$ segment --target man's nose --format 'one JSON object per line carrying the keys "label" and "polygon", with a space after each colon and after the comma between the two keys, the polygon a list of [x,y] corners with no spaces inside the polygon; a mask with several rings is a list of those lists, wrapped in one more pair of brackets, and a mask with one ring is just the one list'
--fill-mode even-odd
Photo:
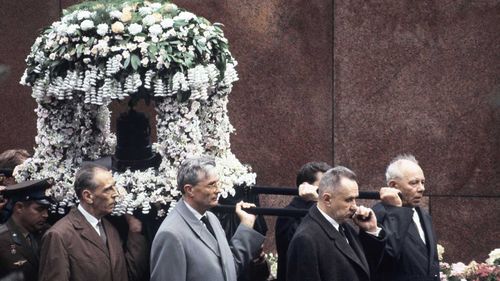
{"label": "man's nose", "polygon": [[113,199],[119,196],[118,189],[117,191],[116,187],[113,187],[113,192],[112,197]]}
{"label": "man's nose", "polygon": [[419,192],[424,192],[425,190],[425,188],[424,183],[419,183],[417,189]]}
{"label": "man's nose", "polygon": [[46,209],[42,211],[42,217],[46,219],[47,217],[48,219],[48,210]]}

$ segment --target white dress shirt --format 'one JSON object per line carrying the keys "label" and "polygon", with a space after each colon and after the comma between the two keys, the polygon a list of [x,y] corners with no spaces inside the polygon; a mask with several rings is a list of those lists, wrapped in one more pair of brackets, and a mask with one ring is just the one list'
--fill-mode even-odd
{"label": "white dress shirt", "polygon": [[422,240],[424,244],[426,244],[425,235],[425,234],[421,225],[421,224],[418,213],[417,212],[415,208],[412,208],[413,212],[413,217],[412,217],[414,222],[415,222],[419,235]]}
{"label": "white dress shirt", "polygon": [[101,235],[98,224],[101,221],[99,220],[89,213],[83,208],[81,204],[79,204],[77,208],[82,214],[84,217],[89,223],[96,231],[99,236],[101,236]]}

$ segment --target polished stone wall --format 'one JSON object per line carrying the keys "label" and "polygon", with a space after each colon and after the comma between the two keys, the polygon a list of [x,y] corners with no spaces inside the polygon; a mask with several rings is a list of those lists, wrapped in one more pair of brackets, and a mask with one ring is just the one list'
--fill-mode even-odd
{"label": "polished stone wall", "polygon": [[[239,61],[238,69],[240,80],[234,86],[229,105],[231,120],[237,131],[232,138],[232,150],[242,162],[250,164],[258,175],[258,184],[282,186],[293,186],[296,172],[303,163],[316,160],[348,166],[359,174],[361,190],[373,190],[384,185],[383,175],[386,164],[398,153],[411,152],[420,160],[427,178],[428,204],[440,243],[445,245],[448,261],[484,260],[491,249],[499,246],[500,184],[500,35],[500,1],[408,1],[393,1],[271,0],[265,1],[237,0],[179,0],[173,2],[214,22],[221,22],[235,58]],[[0,124],[0,150],[15,147],[33,148],[36,133],[35,103],[30,96],[30,89],[18,84],[26,56],[40,29],[58,18],[61,9],[77,2],[73,0],[17,1],[0,0],[3,8],[0,12],[0,64],[10,65],[10,75],[1,81]],[[278,196],[265,196],[262,201],[266,206],[284,206],[290,198]],[[266,249],[274,250],[273,231],[271,226]],[[111,107],[115,115],[124,109],[124,104],[114,103]],[[274,225],[274,218],[267,218],[270,226]]]}

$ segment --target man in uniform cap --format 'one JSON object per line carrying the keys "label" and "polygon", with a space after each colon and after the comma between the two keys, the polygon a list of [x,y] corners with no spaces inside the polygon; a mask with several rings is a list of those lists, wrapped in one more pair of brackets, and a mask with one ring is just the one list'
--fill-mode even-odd
{"label": "man in uniform cap", "polygon": [[48,227],[46,221],[48,217],[48,208],[51,203],[51,199],[45,193],[46,189],[53,185],[53,179],[48,179],[28,181],[13,185],[7,186],[3,191],[3,195],[11,201],[13,207],[12,214],[5,224],[0,225],[0,278],[5,276],[14,271],[22,271],[26,280],[36,280],[38,273],[40,237]]}

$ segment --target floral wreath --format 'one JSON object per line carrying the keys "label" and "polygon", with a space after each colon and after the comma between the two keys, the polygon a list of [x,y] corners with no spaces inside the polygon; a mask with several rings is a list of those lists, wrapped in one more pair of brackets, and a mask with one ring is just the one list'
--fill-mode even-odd
{"label": "floral wreath", "polygon": [[83,161],[94,160],[113,153],[116,143],[116,137],[110,130],[110,112],[107,107],[112,100],[135,99],[143,98],[154,101],[158,141],[153,144],[153,149],[162,156],[162,162],[158,170],[115,172],[114,177],[118,186],[126,188],[128,193],[122,197],[114,212],[119,214],[128,213],[141,208],[143,213],[149,213],[151,204],[172,205],[181,196],[176,187],[176,173],[178,165],[188,156],[204,154],[214,156],[220,174],[222,195],[226,196],[235,194],[234,185],[254,185],[256,176],[249,167],[241,164],[230,149],[230,134],[234,131],[227,114],[228,96],[232,88],[232,83],[239,80],[235,68],[237,64],[228,49],[228,43],[219,24],[212,24],[206,19],[184,10],[169,2],[154,3],[146,1],[108,2],[87,2],[73,6],[64,12],[63,17],[44,30],[36,40],[26,60],[27,66],[20,83],[32,87],[32,95],[38,103],[36,110],[38,131],[34,155],[18,168],[16,176],[18,180],[52,177],[58,182],[50,191],[57,201],[58,212],[63,213],[65,208],[73,205],[76,199],[73,188],[74,174]]}

